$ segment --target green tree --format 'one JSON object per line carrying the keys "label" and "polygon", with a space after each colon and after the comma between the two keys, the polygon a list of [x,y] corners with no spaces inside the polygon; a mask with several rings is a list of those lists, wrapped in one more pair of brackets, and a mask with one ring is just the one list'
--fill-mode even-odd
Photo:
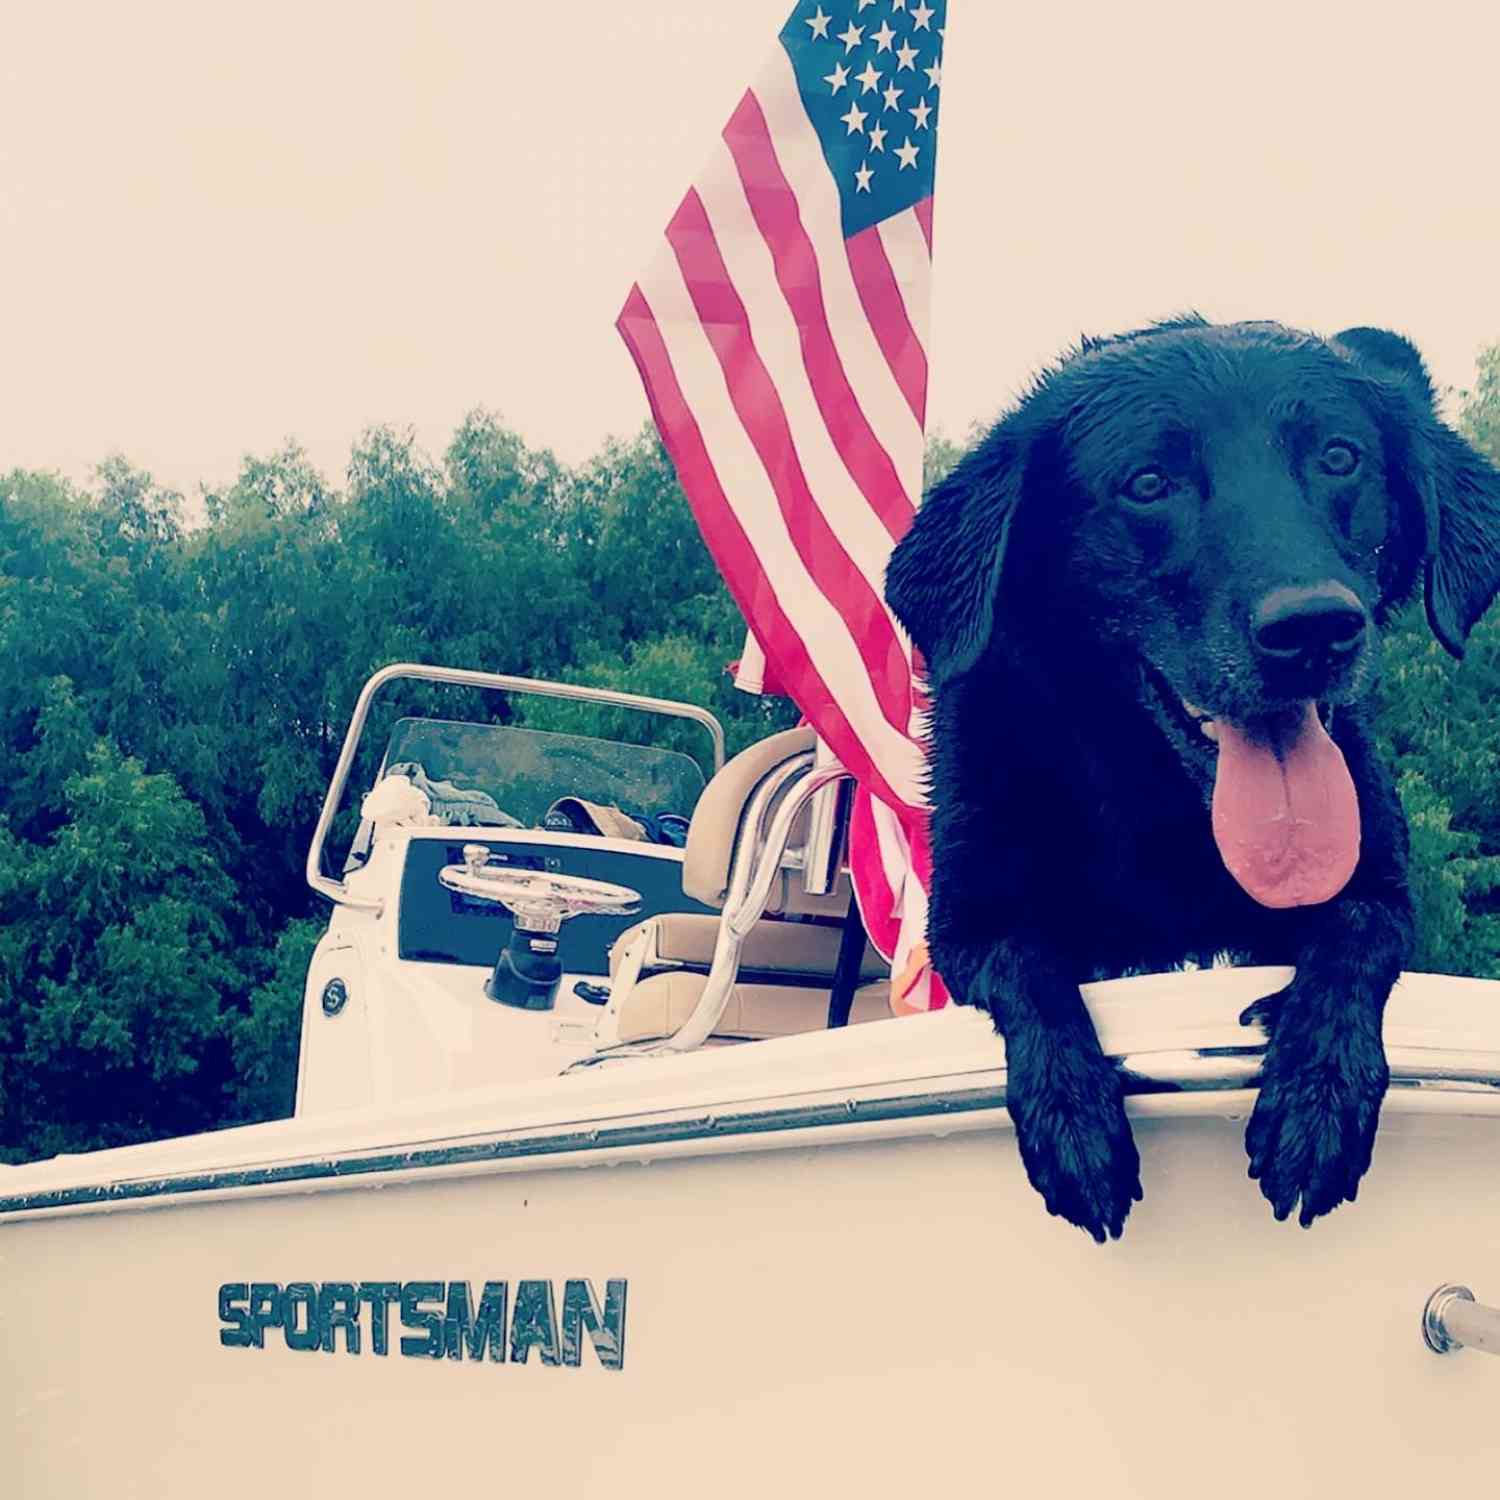
{"label": "green tree", "polygon": [[287,1117],[293,1113],[305,982],[312,954],[327,925],[318,917],[290,921],[277,938],[267,978],[251,992],[246,1010],[229,1018],[228,1029],[234,1065],[233,1081],[230,1086],[231,1112],[235,1118],[251,1121]]}
{"label": "green tree", "polygon": [[1465,394],[1459,425],[1465,436],[1495,461],[1500,464],[1500,342],[1481,350],[1477,358],[1478,376],[1475,387]]}
{"label": "green tree", "polygon": [[922,485],[924,493],[946,476],[972,444],[972,433],[970,443],[960,444],[952,440],[939,428],[928,435],[924,450],[923,478]]}
{"label": "green tree", "polygon": [[28,847],[0,826],[0,1037],[0,1113],[4,1156],[11,1160],[62,1149],[83,1149],[212,1127],[218,1121],[227,1069],[222,1002],[242,987],[225,919],[235,892],[215,859],[202,816],[167,775],[151,774],[103,740],[88,753],[87,766],[63,783],[66,820],[42,845]]}
{"label": "green tree", "polygon": [[[1412,833],[1412,881],[1418,916],[1419,948],[1414,963],[1417,968],[1500,978],[1500,748],[1495,705],[1500,702],[1500,608],[1492,608],[1473,630],[1464,662],[1454,663],[1432,637],[1420,602],[1411,605],[1388,633],[1378,725],[1388,758],[1392,762]],[[1494,461],[1500,464],[1500,343],[1480,353],[1480,380],[1465,398],[1459,420],[1461,431]]]}
{"label": "green tree", "polygon": [[356,566],[340,538],[341,503],[297,448],[290,446],[265,459],[247,458],[233,487],[204,497],[209,524],[186,538],[181,550],[190,601],[179,628],[192,645],[182,670],[195,704],[204,769],[187,782],[225,840],[225,856],[257,925],[257,939],[305,907],[297,885],[304,849],[303,830],[316,816],[354,693],[346,683],[364,664],[349,658],[351,638],[358,635],[360,599],[351,598],[350,577]]}

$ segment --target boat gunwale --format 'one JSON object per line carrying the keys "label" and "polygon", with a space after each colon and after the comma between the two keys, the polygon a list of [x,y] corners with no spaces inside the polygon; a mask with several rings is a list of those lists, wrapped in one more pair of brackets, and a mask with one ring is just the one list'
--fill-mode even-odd
{"label": "boat gunwale", "polygon": [[[189,1163],[176,1170],[114,1174],[101,1181],[79,1181],[6,1193],[0,1174],[0,1225],[81,1213],[162,1207],[248,1195],[279,1194],[498,1171],[533,1170],[621,1161],[1007,1128],[1004,1064],[904,1077],[810,1085],[758,1093],[683,1102],[643,1101],[610,1114],[607,1108],[500,1129],[409,1132],[406,1138],[330,1150],[287,1139],[288,1152],[216,1166]],[[1185,1048],[1170,1046],[1119,1055],[1129,1112],[1135,1118],[1240,1117],[1252,1109],[1263,1046]],[[1399,1044],[1389,1047],[1392,1081],[1388,1111],[1500,1116],[1500,1051]],[[90,1153],[10,1170],[57,1173],[88,1162]],[[553,1096],[566,1102],[572,1090],[562,1087]],[[151,1144],[122,1150],[154,1154]],[[213,1133],[186,1140],[211,1144]]]}

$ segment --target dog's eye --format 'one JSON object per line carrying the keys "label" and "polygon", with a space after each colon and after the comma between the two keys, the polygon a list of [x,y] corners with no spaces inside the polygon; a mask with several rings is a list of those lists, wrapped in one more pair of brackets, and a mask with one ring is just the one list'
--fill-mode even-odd
{"label": "dog's eye", "polygon": [[1165,498],[1171,490],[1170,480],[1160,471],[1148,469],[1139,472],[1127,481],[1122,492],[1125,498],[1137,504],[1153,504]]}
{"label": "dog's eye", "polygon": [[1360,461],[1360,453],[1351,445],[1344,442],[1331,442],[1324,447],[1321,456],[1321,465],[1328,474],[1338,477],[1344,477],[1353,473]]}

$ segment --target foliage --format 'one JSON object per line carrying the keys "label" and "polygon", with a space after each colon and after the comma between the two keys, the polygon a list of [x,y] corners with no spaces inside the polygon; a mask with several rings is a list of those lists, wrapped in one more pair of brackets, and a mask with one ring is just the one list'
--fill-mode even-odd
{"label": "foliage", "polygon": [[967,445],[958,444],[939,429],[929,436],[924,451],[923,484],[924,493],[945,477],[967,450]]}
{"label": "foliage", "polygon": [[[405,432],[374,428],[357,442],[341,485],[331,484],[295,445],[245,460],[236,481],[190,506],[120,459],[107,460],[88,490],[43,473],[0,474],[0,741],[8,771],[0,787],[0,1160],[85,1149],[284,1114],[292,1108],[304,972],[327,916],[301,879],[304,854],[360,685],[381,664],[412,659],[599,684],[707,705],[725,722],[730,752],[796,719],[789,704],[740,694],[723,668],[741,653],[745,634],[654,433],[611,441],[576,469],[529,445],[489,412],[471,412],[435,462]],[[1500,975],[1500,764],[1492,705],[1500,699],[1500,611],[1480,626],[1462,667],[1446,661],[1415,610],[1392,633],[1381,724],[1413,826],[1414,876],[1425,934],[1421,964]],[[632,739],[644,722],[623,712],[542,699],[509,703],[465,690],[406,685],[381,698],[352,785],[367,785],[385,732],[400,713],[434,712]],[[1462,417],[1469,435],[1500,458],[1500,347],[1487,353]],[[965,446],[936,433],[925,456],[929,484],[946,472]],[[684,721],[667,742],[707,763],[707,737]],[[349,806],[335,824],[336,840],[354,831]]]}
{"label": "foliage", "polygon": [[[1394,768],[1411,829],[1413,885],[1418,914],[1419,946],[1413,967],[1500,978],[1500,741],[1495,704],[1500,703],[1500,607],[1493,608],[1474,628],[1463,663],[1453,662],[1431,636],[1420,602],[1408,608],[1387,637],[1379,721],[1383,746]],[[1458,425],[1468,438],[1500,465],[1500,347],[1499,343],[1480,354],[1480,380],[1465,400]]]}
{"label": "foliage", "polygon": [[1478,380],[1473,390],[1466,393],[1458,427],[1468,439],[1500,463],[1500,342],[1482,350],[1478,358]]}
{"label": "foliage", "polygon": [[[406,659],[605,684],[709,705],[726,724],[731,751],[796,717],[789,705],[737,693],[723,667],[742,650],[743,630],[654,433],[612,442],[574,471],[526,443],[491,414],[475,410],[461,422],[440,463],[421,453],[409,433],[373,428],[356,443],[341,489],[330,484],[295,445],[245,460],[235,483],[201,496],[201,525],[186,526],[183,499],[112,457],[86,492],[46,473],[0,475],[0,736],[9,769],[0,794],[0,1160],[107,1145],[289,1112],[292,1104],[304,972],[326,917],[301,878],[305,851],[359,688],[376,667]],[[511,719],[631,738],[644,730],[639,716],[427,686],[397,685],[377,708],[353,785],[367,784],[389,725],[403,712]],[[707,736],[684,721],[670,741],[708,765]],[[356,815],[344,807],[334,840],[352,836]]]}
{"label": "foliage", "polygon": [[[98,740],[61,786],[62,822],[42,843],[28,845],[0,829],[0,1027],[0,1110],[7,1156],[23,1145],[41,1151],[79,1149],[211,1127],[219,1117],[226,1061],[222,1046],[221,1001],[244,985],[226,926],[234,891],[206,835],[205,819],[168,774],[148,774],[106,740]],[[54,685],[53,702],[67,702],[67,689]]]}
{"label": "foliage", "polygon": [[291,920],[278,936],[271,959],[271,973],[250,994],[247,1011],[230,1015],[227,1028],[236,1076],[234,1114],[248,1120],[288,1117],[293,1111],[305,981],[313,952],[326,926],[318,917]]}

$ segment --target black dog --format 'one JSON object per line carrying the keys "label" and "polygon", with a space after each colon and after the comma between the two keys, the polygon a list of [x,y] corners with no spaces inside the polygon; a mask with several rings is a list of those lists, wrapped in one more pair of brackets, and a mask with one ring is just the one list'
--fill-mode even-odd
{"label": "black dog", "polygon": [[888,568],[889,600],[927,660],[933,697],[934,884],[929,933],[933,962],[961,1000],[987,1009],[1007,1041],[1009,1102],[1025,1167],[1050,1209],[1102,1239],[1117,1235],[1141,1185],[1118,1074],[1102,1053],[1079,992],[1079,982],[1230,953],[1247,962],[1296,964],[1293,983],[1245,1012],[1271,1034],[1247,1139],[1250,1168],[1280,1220],[1300,1202],[1303,1226],[1354,1196],[1369,1162],[1387,1076],[1382,1011],[1412,944],[1405,819],[1360,707],[1377,671],[1376,625],[1423,580],[1431,629],[1454,656],[1500,587],[1500,474],[1437,417],[1421,356],[1400,336],[1356,328],[1327,341],[1267,322],[1214,326],[1192,317],[1084,346],[1063,359],[928,497]]}

